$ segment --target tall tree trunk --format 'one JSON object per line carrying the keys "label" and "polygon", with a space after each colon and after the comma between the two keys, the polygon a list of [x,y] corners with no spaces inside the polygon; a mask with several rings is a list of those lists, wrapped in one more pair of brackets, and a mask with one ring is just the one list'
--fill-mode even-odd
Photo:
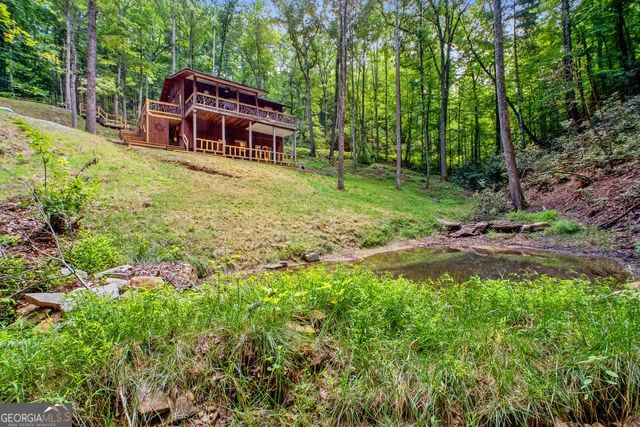
{"label": "tall tree trunk", "polygon": [[339,0],[340,10],[340,46],[339,50],[340,62],[338,93],[337,104],[336,125],[338,133],[338,190],[344,190],[344,122],[345,98],[346,74],[347,50],[347,39],[346,35],[347,19],[347,0]]}
{"label": "tall tree trunk", "polygon": [[[448,101],[449,93],[447,81],[448,77],[441,75],[440,82],[440,92],[441,96],[440,111],[439,147],[440,153],[440,168],[441,180],[445,181],[448,179],[447,170],[447,163],[446,161],[447,157],[446,152],[447,140],[446,142],[447,134],[447,123]],[[445,72],[443,68],[442,73]]]}
{"label": "tall tree trunk", "polygon": [[378,99],[379,85],[378,68],[377,47],[373,52],[373,86],[374,108],[375,134],[375,162],[379,162],[380,152],[380,146],[379,123],[379,110]]}
{"label": "tall tree trunk", "polygon": [[[331,138],[329,158],[332,162],[334,158],[334,151],[337,144],[337,136],[336,132],[337,122],[337,116],[338,112],[337,109],[339,93],[340,78],[341,60],[341,54],[336,55],[335,70],[335,81],[334,94],[335,116],[333,117],[331,134]],[[342,41],[340,40],[341,35],[340,33],[338,41],[338,50],[340,50]]]}
{"label": "tall tree trunk", "polygon": [[523,118],[522,115],[522,93],[520,81],[519,67],[517,43],[517,29],[516,6],[517,2],[514,2],[513,9],[513,45],[514,65],[516,89],[517,101],[517,116],[519,131],[520,145],[522,149],[526,149],[526,143]]}
{"label": "tall tree trunk", "polygon": [[122,73],[122,113],[126,124],[128,122],[127,111],[127,100],[126,96],[127,76],[127,72],[126,63],[124,60],[124,55],[121,51]]}
{"label": "tall tree trunk", "polygon": [[361,100],[360,123],[360,147],[363,158],[366,158],[366,139],[365,116],[365,93],[366,71],[366,66],[365,49],[363,48],[361,60],[361,73],[362,77],[361,84],[361,95],[360,93]]}
{"label": "tall tree trunk", "polygon": [[574,89],[573,66],[573,55],[571,39],[571,31],[570,8],[569,0],[561,0],[561,10],[562,18],[564,55],[563,59],[564,73],[564,82],[566,86],[565,91],[565,99],[566,107],[569,118],[573,121],[574,125],[580,120],[579,112],[576,103],[576,98]]}
{"label": "tall tree trunk", "polygon": [[401,137],[401,106],[400,102],[401,98],[400,87],[400,76],[399,33],[399,0],[396,0],[395,7],[395,30],[394,35],[395,63],[396,77],[395,75],[396,98],[396,176],[396,187],[399,191],[402,185],[401,176],[401,162],[402,158]]}
{"label": "tall tree trunk", "polygon": [[352,48],[351,71],[351,98],[350,103],[351,107],[350,122],[351,146],[352,167],[352,171],[355,172],[357,159],[357,147],[355,127],[356,115],[356,95],[355,72],[355,55],[353,52],[353,45]]}
{"label": "tall tree trunk", "polygon": [[176,71],[176,6],[175,1],[172,1],[171,22],[171,74],[174,74]]}
{"label": "tall tree trunk", "polygon": [[114,115],[118,116],[119,114],[119,97],[118,93],[120,84],[121,76],[121,64],[122,63],[118,62],[117,67],[117,74],[115,82],[114,97],[113,101],[114,107]]}
{"label": "tall tree trunk", "polygon": [[97,17],[97,7],[96,0],[88,0],[88,46],[87,69],[87,82],[86,105],[86,117],[85,130],[90,133],[96,134],[96,73],[97,39],[97,31],[96,27]]}
{"label": "tall tree trunk", "polygon": [[66,109],[69,111],[71,110],[70,100],[71,98],[71,61],[72,19],[71,7],[70,0],[66,0],[66,32],[65,55],[65,90],[64,92]]}
{"label": "tall tree trunk", "polygon": [[304,72],[306,95],[306,103],[307,115],[309,130],[310,156],[315,157],[316,154],[315,145],[313,123],[312,105],[311,90],[310,67],[308,61],[308,52],[309,46],[307,45],[304,49],[303,55],[304,67]]}
{"label": "tall tree trunk", "polygon": [[612,4],[616,19],[615,32],[615,38],[616,46],[620,54],[620,64],[623,70],[627,71],[631,70],[630,51],[625,33],[625,14],[624,12],[625,0],[614,0]]}
{"label": "tall tree trunk", "polygon": [[385,133],[385,161],[388,161],[389,147],[389,127],[388,104],[388,94],[389,90],[388,77],[388,57],[387,52],[386,45],[385,43],[384,52],[385,76],[385,90],[384,97]]}
{"label": "tall tree trunk", "polygon": [[501,137],[507,170],[510,192],[513,205],[516,211],[524,208],[525,204],[517,168],[515,154],[511,138],[511,134],[508,114],[504,68],[503,38],[502,19],[502,9],[501,0],[493,0],[494,17],[493,21],[494,29],[494,45],[496,74],[497,96]]}
{"label": "tall tree trunk", "polygon": [[75,44],[75,37],[72,37],[71,42],[71,54],[72,62],[71,60],[70,81],[70,103],[69,103],[71,111],[71,126],[75,129],[78,125],[78,118],[77,95],[77,52]]}
{"label": "tall tree trunk", "polygon": [[194,58],[195,40],[194,42],[195,36],[195,11],[192,7],[190,10],[189,21],[190,25],[189,26],[189,68],[193,70],[194,68]]}

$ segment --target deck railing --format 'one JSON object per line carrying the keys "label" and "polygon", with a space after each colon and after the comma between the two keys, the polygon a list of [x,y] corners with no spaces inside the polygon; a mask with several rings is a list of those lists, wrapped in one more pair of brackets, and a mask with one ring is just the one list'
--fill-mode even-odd
{"label": "deck railing", "polygon": [[195,148],[196,152],[210,153],[236,159],[249,160],[280,164],[292,164],[292,155],[289,153],[284,153],[274,152],[269,149],[250,148],[245,146],[233,145],[227,145],[221,140],[212,140],[197,138]]}
{"label": "deck railing", "polygon": [[166,116],[181,117],[182,111],[180,105],[153,100],[148,99],[147,102],[148,107],[148,111],[153,115],[161,115]]}
{"label": "deck railing", "polygon": [[[235,100],[217,97],[213,95],[198,92],[196,95],[196,104],[213,109],[234,112],[240,116],[245,116],[249,118],[258,118],[266,121],[294,126],[296,125],[296,118],[292,115],[252,105],[241,103]],[[192,104],[190,103],[188,107],[185,103],[185,108],[189,108]],[[188,98],[188,102],[192,99],[193,95]]]}

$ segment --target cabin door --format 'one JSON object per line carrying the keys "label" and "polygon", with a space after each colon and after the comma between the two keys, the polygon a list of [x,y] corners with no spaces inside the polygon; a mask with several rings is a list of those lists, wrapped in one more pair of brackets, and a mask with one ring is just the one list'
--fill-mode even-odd
{"label": "cabin door", "polygon": [[169,145],[179,146],[180,144],[180,125],[179,123],[177,124],[170,124],[169,129],[169,142],[168,140]]}

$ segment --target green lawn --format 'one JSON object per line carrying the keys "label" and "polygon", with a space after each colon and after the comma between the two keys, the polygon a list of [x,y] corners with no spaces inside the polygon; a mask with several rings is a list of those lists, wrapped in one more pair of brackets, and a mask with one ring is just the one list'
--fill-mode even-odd
{"label": "green lawn", "polygon": [[[416,238],[434,233],[436,218],[464,218],[473,206],[459,188],[433,180],[430,188],[425,191],[423,178],[413,173],[405,174],[403,191],[396,191],[394,174],[384,165],[373,165],[346,177],[346,191],[336,191],[337,177],[312,172],[196,154],[139,148],[131,149],[111,143],[103,138],[54,124],[29,119],[35,128],[52,137],[54,146],[67,160],[73,172],[95,157],[99,162],[87,170],[86,175],[98,178],[101,183],[94,200],[86,211],[83,226],[91,232],[108,235],[132,262],[197,258],[200,262],[233,260],[239,267],[249,267],[282,259],[297,258],[306,250],[328,253],[352,248],[382,245],[396,239]],[[36,181],[41,174],[39,160],[31,155],[21,131],[16,130],[9,114],[0,114],[0,131],[6,135],[0,147],[4,154],[0,159],[0,164],[20,176]],[[0,195],[5,198],[23,190],[5,173]]]}

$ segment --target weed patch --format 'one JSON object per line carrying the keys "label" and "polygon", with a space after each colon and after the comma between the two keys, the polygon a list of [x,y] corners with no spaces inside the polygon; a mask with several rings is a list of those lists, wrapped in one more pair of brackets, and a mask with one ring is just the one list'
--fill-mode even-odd
{"label": "weed patch", "polygon": [[473,279],[460,285],[449,278],[423,284],[377,276],[359,268],[340,268],[331,272],[321,268],[243,278],[220,276],[209,284],[181,293],[169,288],[154,292],[134,292],[119,301],[107,301],[87,294],[78,310],[64,315],[61,323],[44,333],[25,327],[11,327],[0,332],[0,397],[3,401],[72,400],[79,416],[89,425],[98,425],[107,417],[115,419],[121,414],[116,393],[121,389],[133,406],[136,387],[143,381],[167,393],[175,389],[192,392],[199,408],[217,405],[232,409],[228,422],[242,422],[262,412],[264,419],[283,420],[291,413],[310,424],[509,424],[552,423],[554,419],[583,423],[620,421],[637,413],[640,399],[640,357],[634,349],[640,344],[640,309],[637,290],[614,291],[612,282],[567,281],[543,277],[521,283]]}

